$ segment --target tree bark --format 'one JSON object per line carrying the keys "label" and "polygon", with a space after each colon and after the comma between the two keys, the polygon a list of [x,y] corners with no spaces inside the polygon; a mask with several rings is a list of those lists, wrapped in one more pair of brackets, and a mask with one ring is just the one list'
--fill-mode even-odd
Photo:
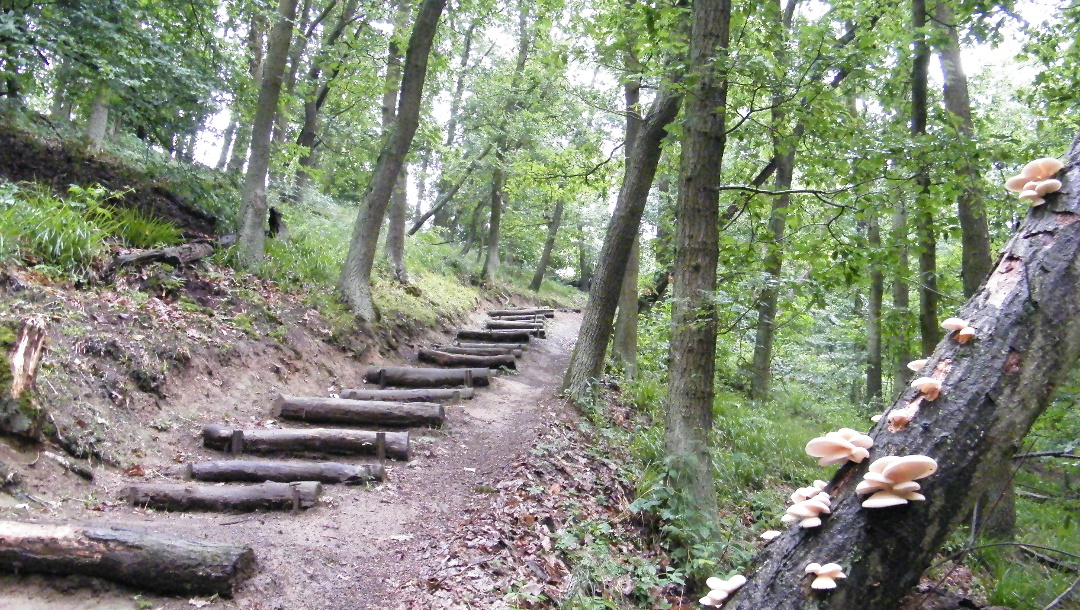
{"label": "tree bark", "polygon": [[445,367],[486,367],[494,369],[504,367],[510,369],[517,369],[516,360],[513,354],[482,355],[455,353],[440,350],[428,349],[419,349],[418,354],[418,361]]}
{"label": "tree bark", "polygon": [[407,387],[429,388],[462,386],[469,387],[484,387],[490,385],[491,371],[487,368],[445,369],[431,368],[399,367],[380,367],[372,366],[367,369],[364,380],[370,383],[377,383],[381,386],[389,385]]}
{"label": "tree bark", "polygon": [[717,324],[714,297],[716,289],[719,233],[719,180],[726,141],[725,120],[727,97],[727,75],[723,67],[727,55],[731,9],[730,0],[698,0],[693,3],[689,66],[693,84],[687,93],[676,216],[676,249],[673,284],[673,302],[669,359],[668,403],[665,413],[665,451],[669,466],[667,481],[673,489],[684,492],[692,499],[694,513],[706,524],[716,519],[717,505],[710,455]]}
{"label": "tree bark", "polygon": [[[862,509],[854,488],[873,460],[841,467],[826,489],[832,498],[832,513],[813,531],[794,526],[767,547],[745,585],[724,606],[730,610],[772,609],[793,610],[801,608],[891,610],[916,584],[952,531],[963,521],[977,499],[997,478],[993,470],[1017,452],[1030,428],[1080,355],[1080,217],[1080,198],[1076,195],[1080,178],[1080,136],[1070,147],[1061,191],[1049,197],[1046,205],[1031,209],[981,290],[958,313],[977,328],[977,338],[963,346],[949,336],[937,346],[926,368],[943,384],[941,395],[927,408],[917,389],[907,388],[889,410],[918,408],[909,426],[890,433],[886,418],[870,433],[874,440],[872,459],[893,455],[925,455],[937,460],[938,471],[921,482],[925,501],[884,509]],[[810,561],[839,563],[847,576],[832,593],[820,594],[810,589],[803,569]]]}
{"label": "tree bark", "polygon": [[866,396],[869,401],[880,401],[882,397],[882,309],[884,294],[884,276],[880,259],[881,245],[880,228],[876,209],[871,208],[868,212],[868,244],[870,251],[870,280],[867,319],[866,340],[867,348],[866,383]]}
{"label": "tree bark", "polygon": [[911,378],[911,372],[907,367],[908,362],[912,361],[910,329],[911,325],[910,314],[910,290],[908,282],[909,264],[908,249],[907,212],[904,197],[897,197],[891,220],[891,241],[896,254],[896,265],[891,286],[891,294],[895,320],[894,332],[896,332],[895,344],[896,348],[892,374],[894,388],[898,389],[906,386]]}
{"label": "tree bark", "polygon": [[532,291],[537,292],[540,290],[547,268],[550,263],[551,255],[555,245],[557,234],[561,224],[564,207],[563,199],[559,197],[556,202],[552,218],[548,225],[548,231],[542,253],[529,287]]}
{"label": "tree bark", "polygon": [[108,125],[110,92],[106,85],[100,84],[94,96],[92,102],[86,130],[86,136],[89,143],[90,151],[96,153],[102,151]]}
{"label": "tree bark", "polygon": [[663,140],[667,133],[667,127],[678,113],[681,95],[667,87],[662,87],[645,117],[633,147],[633,153],[627,162],[617,202],[607,228],[597,267],[597,274],[592,281],[577,340],[562,383],[562,390],[575,401],[581,401],[586,397],[591,385],[603,371],[604,356],[611,333],[622,278],[625,271],[632,242],[638,233],[640,222],[660,157]]}
{"label": "tree bark", "polygon": [[358,485],[385,480],[385,469],[382,463],[348,464],[332,462],[249,460],[224,460],[200,462],[189,464],[187,470],[187,477],[195,480],[211,482],[240,482],[257,483],[267,481],[283,483],[306,481],[314,481],[333,484]]}
{"label": "tree bark", "polygon": [[238,585],[255,573],[256,567],[252,547],[217,544],[110,526],[82,526],[22,523],[14,521],[0,521],[0,570],[20,574],[81,575],[102,578],[139,589],[170,595],[232,597]]}
{"label": "tree bark", "polygon": [[[239,172],[243,170],[247,160],[252,131],[245,123],[249,116],[250,95],[246,91],[239,94],[234,103],[233,115],[238,122],[239,129],[229,161],[227,170]],[[264,67],[264,38],[265,22],[257,10],[250,19],[247,40],[247,45],[249,52],[249,74],[251,78],[252,89],[257,92],[261,90]]]}
{"label": "tree bark", "polygon": [[475,394],[474,389],[470,387],[446,389],[437,388],[421,389],[343,389],[340,393],[341,398],[355,400],[380,400],[404,402],[438,402],[442,401],[454,403],[464,399],[473,399]]}
{"label": "tree bark", "polygon": [[918,165],[915,179],[917,192],[914,210],[919,249],[919,280],[921,353],[926,354],[932,351],[942,336],[942,330],[937,323],[938,291],[936,271],[936,237],[933,204],[930,195],[930,168],[921,149],[926,145],[919,140],[925,138],[928,110],[927,93],[930,52],[924,33],[927,17],[925,0],[912,0],[912,28],[915,34],[911,89],[912,102],[911,113],[911,133],[916,151],[913,157]]}
{"label": "tree bark", "polygon": [[445,410],[442,404],[430,402],[399,402],[316,397],[300,397],[281,394],[274,402],[272,416],[290,420],[303,421],[311,423],[334,424],[379,427],[441,427],[445,419]]}
{"label": "tree bark", "polygon": [[218,160],[215,166],[217,170],[224,171],[228,163],[230,151],[236,137],[238,124],[236,117],[234,115],[229,122],[226,130],[223,135],[223,143]]}
{"label": "tree bark", "polygon": [[157,483],[133,485],[126,490],[129,505],[157,510],[178,511],[239,511],[246,512],[258,510],[289,510],[312,507],[317,503],[323,487],[319,482],[308,481],[289,483],[268,482],[243,486],[206,486],[187,483]]}
{"label": "tree bark", "polygon": [[259,94],[251,130],[250,153],[244,184],[241,193],[241,203],[238,215],[238,242],[240,263],[246,267],[252,267],[263,258],[267,216],[266,179],[270,161],[272,128],[275,117],[292,36],[293,22],[296,12],[297,0],[279,0],[276,21],[271,30]]}
{"label": "tree bark", "polygon": [[377,435],[384,433],[386,456],[394,459],[409,460],[409,432],[377,432],[362,430],[310,428],[304,429],[270,429],[236,430],[221,425],[208,425],[203,428],[203,446],[211,449],[258,453],[346,454],[361,455],[377,455]]}
{"label": "tree bark", "polygon": [[[389,204],[385,248],[390,264],[392,278],[400,284],[408,284],[408,279],[404,250],[405,244],[405,225],[408,208],[407,197],[407,181],[408,165],[402,164]],[[401,53],[395,37],[403,30],[410,16],[412,7],[410,0],[398,0],[394,31],[390,41],[387,60],[386,85],[383,101],[383,128],[388,130],[395,117],[396,111],[394,103],[398,95],[401,76]]]}
{"label": "tree bark", "polygon": [[375,165],[371,179],[364,194],[340,280],[339,288],[345,301],[361,320],[367,322],[375,321],[377,317],[371,295],[371,276],[380,228],[393,189],[417,128],[424,84],[431,47],[446,0],[424,0],[415,21],[406,54],[396,121]]}
{"label": "tree bark", "polygon": [[955,171],[963,186],[957,201],[958,216],[961,228],[962,258],[962,277],[964,294],[969,297],[975,293],[993,266],[985,208],[979,187],[981,180],[980,172],[971,149],[974,145],[974,130],[967,78],[963,68],[958,34],[951,11],[947,3],[939,2],[935,9],[935,25],[944,31],[945,36],[939,49],[939,59],[944,77],[943,98],[950,121],[965,149],[965,153]]}
{"label": "tree bark", "polygon": [[497,149],[501,146],[497,143],[496,148],[496,165],[492,172],[492,177],[490,197],[490,205],[489,228],[485,261],[483,272],[484,284],[489,287],[494,286],[500,262],[499,257],[499,247],[501,239],[501,220],[503,204],[503,188],[505,184],[505,174],[501,166],[505,156]]}
{"label": "tree bark", "polygon": [[[634,236],[623,277],[619,297],[612,344],[612,358],[621,364],[625,375],[630,379],[636,375],[638,301],[638,283],[640,251],[640,220],[638,234]],[[640,91],[641,83],[639,78],[630,78],[624,85],[624,98],[627,112],[624,139],[624,149],[625,161],[629,162],[635,140],[641,127],[642,119],[640,113]],[[632,58],[627,60],[627,64],[637,64]]]}

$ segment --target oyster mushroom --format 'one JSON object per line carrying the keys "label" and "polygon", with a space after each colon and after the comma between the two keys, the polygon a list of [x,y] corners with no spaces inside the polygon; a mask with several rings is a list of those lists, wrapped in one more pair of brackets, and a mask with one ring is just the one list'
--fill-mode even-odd
{"label": "oyster mushroom", "polygon": [[834,589],[837,584],[835,579],[846,578],[841,566],[835,563],[828,563],[823,565],[816,563],[809,563],[803,571],[807,574],[814,574],[815,578],[811,585],[811,589],[822,590]]}
{"label": "oyster mushroom", "polygon": [[938,465],[932,458],[920,455],[887,456],[874,461],[855,491],[860,494],[872,494],[861,504],[865,508],[881,508],[906,504],[910,501],[923,501],[926,497],[919,493],[920,486],[915,480],[924,478],[936,472]]}
{"label": "oyster mushroom", "polygon": [[931,377],[920,377],[911,382],[911,386],[919,389],[927,401],[932,401],[940,396],[942,385],[940,381]]}
{"label": "oyster mushroom", "polygon": [[741,575],[736,575],[726,580],[721,579],[717,577],[711,577],[706,580],[706,585],[710,590],[708,594],[699,600],[700,603],[707,606],[720,607],[730,594],[746,583],[746,578]]}
{"label": "oyster mushroom", "polygon": [[906,365],[909,370],[917,372],[918,371],[925,367],[928,362],[928,359],[918,359],[920,360],[911,361]]}
{"label": "oyster mushroom", "polygon": [[813,497],[796,503],[787,509],[786,514],[780,519],[783,523],[788,524],[796,522],[803,528],[811,528],[822,525],[821,515],[831,513],[830,505],[831,501],[829,494],[825,492],[820,492]]}
{"label": "oyster mushroom", "polygon": [[822,466],[834,465],[848,461],[861,462],[869,456],[868,449],[873,446],[872,438],[855,430],[848,428],[842,428],[835,432],[830,432],[822,437],[815,438],[808,442],[805,448],[806,453],[811,456],[820,458],[818,463]]}

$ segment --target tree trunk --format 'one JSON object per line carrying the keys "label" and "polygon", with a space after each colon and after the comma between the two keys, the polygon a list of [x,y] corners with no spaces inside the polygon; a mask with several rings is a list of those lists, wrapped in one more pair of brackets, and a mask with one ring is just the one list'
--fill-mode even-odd
{"label": "tree trunk", "polygon": [[870,280],[866,335],[867,353],[866,380],[866,396],[868,401],[880,401],[882,397],[882,343],[881,339],[882,323],[882,309],[884,290],[884,277],[880,260],[881,244],[880,230],[877,211],[872,208],[868,213],[868,244],[870,251]]}
{"label": "tree trunk", "polygon": [[275,117],[292,36],[293,22],[296,12],[297,0],[279,0],[276,20],[271,31],[257,104],[251,130],[250,153],[244,184],[242,189],[237,231],[238,235],[239,258],[242,265],[251,268],[263,258],[265,233],[267,220],[266,179],[270,161],[272,128]]}
{"label": "tree trunk", "polygon": [[376,427],[441,427],[445,419],[445,410],[442,404],[423,402],[399,402],[316,397],[300,397],[281,394],[275,401],[272,410],[272,417],[313,423]]}
{"label": "tree trunk", "polygon": [[911,89],[912,100],[911,115],[911,134],[914,141],[915,153],[913,157],[918,166],[915,179],[917,192],[914,210],[919,249],[919,278],[921,353],[926,354],[932,351],[942,336],[942,330],[939,326],[937,313],[938,295],[936,272],[936,237],[933,204],[930,195],[930,168],[922,150],[925,145],[921,140],[925,137],[928,110],[927,89],[930,52],[925,38],[926,14],[925,0],[912,0],[912,29],[915,34]]}
{"label": "tree trunk", "polygon": [[110,93],[108,87],[100,84],[93,99],[86,129],[86,136],[89,143],[90,151],[96,153],[102,151],[108,125],[109,109],[109,99]]}
{"label": "tree trunk", "polygon": [[313,428],[297,429],[265,429],[237,430],[218,425],[208,425],[203,428],[203,443],[206,448],[229,451],[233,453],[279,453],[373,455],[377,454],[378,435],[384,435],[386,456],[394,459],[409,460],[409,432],[377,432],[362,430]]}
{"label": "tree trunk", "polygon": [[473,388],[431,388],[427,389],[343,389],[340,393],[341,398],[356,400],[382,400],[408,402],[437,402],[444,401],[453,403],[461,400],[474,398],[475,393]]}
{"label": "tree trunk", "polygon": [[562,390],[577,402],[586,397],[591,385],[603,371],[604,356],[610,336],[620,288],[632,243],[639,230],[640,222],[660,157],[663,140],[667,133],[667,127],[678,113],[681,95],[663,86],[645,117],[633,147],[632,155],[627,161],[617,202],[607,228],[597,267],[597,273],[590,286],[583,284],[580,288],[589,290],[588,302],[584,310],[578,337],[562,383]]}
{"label": "tree trunk", "polygon": [[[238,121],[239,129],[228,164],[227,171],[243,171],[248,155],[252,132],[251,128],[245,125],[245,121],[249,119],[250,101],[248,92],[241,92],[234,102],[233,116]],[[247,45],[249,52],[249,74],[251,78],[252,89],[257,92],[261,90],[264,65],[264,37],[265,23],[259,12],[255,12],[250,20],[247,41]]]}
{"label": "tree trunk", "polygon": [[454,90],[451,100],[450,112],[447,127],[447,135],[445,145],[447,149],[451,148],[455,142],[461,104],[465,88],[468,65],[470,58],[473,35],[478,25],[478,21],[474,19],[470,24],[464,35],[462,55],[461,55],[458,73]]}
{"label": "tree trunk", "polygon": [[102,578],[135,588],[168,595],[232,597],[238,585],[255,573],[256,568],[254,551],[249,547],[218,544],[117,527],[35,524],[0,520],[0,570],[22,574],[77,575]]}
{"label": "tree trunk", "polygon": [[[494,147],[494,142],[490,142],[478,156],[472,160],[455,183],[447,190],[436,189],[438,194],[435,201],[429,210],[418,217],[408,231],[409,236],[415,234],[430,217],[435,216],[448,205],[473,172],[478,168],[480,163]],[[446,224],[436,222],[436,226],[446,226]]]}
{"label": "tree trunk", "polygon": [[935,25],[944,31],[939,58],[944,77],[943,100],[952,126],[956,131],[964,149],[964,155],[955,169],[963,187],[957,201],[958,215],[961,228],[962,254],[962,277],[964,294],[969,297],[976,292],[993,266],[985,208],[979,187],[981,176],[975,159],[971,157],[974,145],[974,132],[967,78],[963,69],[957,28],[954,24],[955,20],[947,3],[939,2],[935,9]]}
{"label": "tree trunk", "polygon": [[[957,314],[973,323],[977,338],[963,346],[950,337],[939,343],[926,369],[942,382],[942,393],[929,408],[918,409],[924,400],[917,389],[907,388],[889,410],[916,410],[910,425],[890,433],[886,417],[872,432],[874,460],[883,456],[925,455],[937,460],[938,471],[921,482],[926,500],[884,509],[862,509],[854,488],[873,460],[841,467],[826,489],[832,498],[830,515],[812,532],[793,526],[765,549],[747,583],[726,604],[727,610],[793,610],[802,608],[892,610],[916,584],[952,531],[960,525],[979,497],[999,478],[993,471],[1017,452],[1030,428],[1080,356],[1080,286],[1075,269],[1080,268],[1080,202],[1076,194],[1080,177],[1080,136],[1070,146],[1061,193],[1049,196],[1047,204],[1030,210],[980,293],[971,298]],[[809,588],[803,568],[810,562],[836,562],[848,576],[831,592],[823,595]]]}
{"label": "tree trunk", "polygon": [[[390,264],[393,279],[400,284],[408,284],[408,277],[404,253],[405,241],[405,225],[408,208],[407,199],[407,164],[402,164],[389,204],[385,248]],[[411,0],[398,0],[394,30],[389,46],[383,103],[383,129],[388,130],[396,115],[395,102],[398,95],[401,78],[401,55],[396,38],[405,27],[411,13]]]}
{"label": "tree trunk", "polygon": [[677,493],[684,491],[694,504],[689,509],[705,523],[711,524],[716,519],[717,505],[710,455],[717,324],[714,299],[716,286],[719,239],[719,182],[726,139],[725,118],[727,95],[726,73],[723,68],[727,55],[731,6],[728,0],[698,0],[694,3],[689,65],[691,85],[687,94],[676,217],[676,249],[673,284],[673,302],[669,359],[668,401],[665,416],[665,451],[669,468],[666,481]]}
{"label": "tree trunk", "polygon": [[486,367],[494,369],[501,368],[516,369],[516,358],[511,354],[487,355],[453,353],[441,350],[427,349],[419,349],[418,354],[418,361],[445,367]]}
{"label": "tree trunk", "polygon": [[558,231],[560,227],[564,208],[564,202],[560,196],[556,203],[552,218],[548,225],[548,232],[539,262],[529,287],[533,292],[538,292],[543,282],[544,277],[551,258],[551,254],[554,248]]}
{"label": "tree trunk", "polygon": [[362,321],[373,322],[377,317],[371,295],[371,276],[380,228],[393,189],[417,128],[423,89],[431,47],[446,0],[424,0],[416,18],[406,54],[396,121],[375,165],[371,179],[364,194],[340,280],[339,288],[345,301]]}
{"label": "tree trunk", "polygon": [[[613,335],[612,350],[613,359],[621,364],[626,377],[633,378],[636,374],[638,302],[638,280],[640,249],[640,220],[638,234],[634,236],[623,277],[619,297]],[[624,95],[627,112],[624,140],[624,149],[625,161],[629,162],[635,140],[641,128],[642,119],[640,115],[640,78],[631,78],[624,85]],[[636,63],[631,58],[626,63]]]}
{"label": "tree trunk", "polygon": [[912,360],[910,330],[910,291],[907,276],[909,272],[907,221],[906,207],[903,197],[897,197],[892,216],[891,241],[896,253],[896,264],[891,289],[891,294],[895,320],[896,348],[892,374],[894,390],[905,387],[911,379],[911,372],[906,366]]}
{"label": "tree trunk", "polygon": [[192,463],[188,465],[186,475],[190,479],[211,482],[236,482],[259,483],[266,481],[285,483],[307,481],[314,481],[333,484],[358,485],[385,480],[385,469],[382,463],[348,464],[332,462],[250,460],[223,460]]}
{"label": "tree trunk", "polygon": [[377,383],[381,386],[390,386],[427,388],[450,387],[462,386],[469,387],[485,387],[490,385],[491,371],[487,368],[448,369],[405,367],[379,367],[373,366],[368,368],[365,374],[365,381],[369,383]]}
{"label": "tree trunk", "polygon": [[225,169],[228,163],[230,151],[236,137],[238,124],[236,117],[234,115],[229,122],[226,130],[223,135],[223,142],[221,151],[217,162],[215,166],[217,170],[221,171]]}
{"label": "tree trunk", "polygon": [[176,511],[235,511],[248,512],[258,510],[295,510],[312,507],[317,503],[322,490],[321,483],[309,481],[289,483],[268,482],[252,485],[224,487],[220,486],[205,486],[188,483],[157,483],[133,485],[126,489],[128,502],[132,506],[157,510]]}

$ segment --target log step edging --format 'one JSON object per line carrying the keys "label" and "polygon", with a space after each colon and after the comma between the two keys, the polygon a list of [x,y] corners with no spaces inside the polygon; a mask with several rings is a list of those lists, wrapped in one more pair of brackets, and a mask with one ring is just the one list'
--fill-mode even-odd
{"label": "log step edging", "polygon": [[502,309],[487,310],[488,315],[495,317],[505,315],[541,315],[547,318],[553,318],[556,311],[552,308],[506,308]]}
{"label": "log step edging", "polygon": [[269,481],[283,483],[306,481],[314,481],[330,484],[359,485],[385,480],[386,472],[384,463],[347,464],[335,462],[292,461],[270,460],[214,460],[187,464],[185,471],[185,478],[207,482],[239,482],[256,483]]}
{"label": "log step edging", "polygon": [[512,349],[520,351],[525,351],[528,347],[528,343],[498,342],[476,342],[455,340],[454,344],[459,347],[466,348],[485,348]]}
{"label": "log step edging", "polygon": [[[208,424],[202,429],[203,443],[206,448],[227,451],[236,454],[247,452],[254,453],[372,455],[379,457],[381,447],[385,457],[406,461],[410,458],[410,439],[408,431],[384,432],[350,429],[310,428],[264,429],[240,430],[216,424]],[[384,439],[380,445],[379,438]]]}
{"label": "log step edging", "polygon": [[378,384],[382,387],[388,386],[419,387],[423,388],[464,386],[468,387],[477,386],[481,387],[490,385],[490,380],[492,373],[489,368],[474,368],[452,369],[394,366],[372,366],[367,369],[365,376],[365,382]]}
{"label": "log step edging", "polygon": [[447,353],[455,354],[484,356],[507,355],[511,355],[517,358],[521,358],[523,354],[522,350],[509,347],[496,347],[474,348],[440,344],[432,344],[431,349]]}
{"label": "log step edging", "polygon": [[323,485],[315,480],[289,483],[267,482],[250,485],[224,486],[189,483],[152,483],[131,485],[126,490],[126,499],[131,506],[170,511],[249,512],[257,510],[289,510],[296,511],[309,508],[317,504]]}
{"label": "log step edging", "polygon": [[431,402],[402,402],[314,397],[300,397],[280,394],[273,404],[272,416],[296,421],[382,427],[441,427],[445,419],[445,408],[442,404]]}
{"label": "log step edging", "polygon": [[215,543],[111,526],[41,524],[2,520],[0,524],[0,571],[19,574],[78,575],[101,578],[142,590],[168,595],[233,597],[236,587],[256,572],[255,554],[251,547]]}
{"label": "log step edging", "polygon": [[528,343],[536,331],[490,331],[458,330],[456,337],[457,341],[475,341],[504,343]]}
{"label": "log step edging", "polygon": [[444,367],[485,367],[493,369],[503,368],[517,369],[516,360],[514,354],[486,355],[457,354],[433,349],[419,349],[418,354],[418,361],[433,364]]}
{"label": "log step edging", "polygon": [[471,387],[461,387],[459,388],[427,388],[405,389],[344,389],[340,391],[340,397],[344,399],[357,400],[385,400],[399,402],[445,402],[451,404],[464,400],[472,400],[475,396],[475,390]]}

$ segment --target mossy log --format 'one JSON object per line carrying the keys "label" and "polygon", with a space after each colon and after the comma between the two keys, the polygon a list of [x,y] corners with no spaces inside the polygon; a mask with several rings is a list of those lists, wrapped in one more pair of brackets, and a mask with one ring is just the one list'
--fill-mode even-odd
{"label": "mossy log", "polygon": [[139,251],[117,256],[111,262],[109,266],[109,272],[124,266],[140,266],[156,262],[161,262],[174,267],[178,267],[198,261],[213,254],[214,248],[210,242],[193,242],[174,246]]}
{"label": "mossy log", "polygon": [[309,508],[317,504],[322,488],[321,483],[313,481],[290,482],[265,482],[251,485],[233,486],[202,485],[190,483],[156,483],[132,485],[126,489],[126,498],[130,505],[158,510],[178,511],[247,512],[258,510],[296,510]]}
{"label": "mossy log", "polygon": [[6,336],[0,336],[0,345],[10,349],[4,354],[7,362],[0,362],[0,432],[36,439],[40,436],[46,414],[34,403],[33,394],[38,370],[45,351],[47,325],[44,318],[37,315],[24,319],[13,337],[10,330],[3,329]]}
{"label": "mossy log", "polygon": [[485,331],[459,330],[455,339],[459,341],[474,341],[504,343],[528,343],[533,335],[532,331]]}
{"label": "mossy log", "polygon": [[229,451],[235,454],[247,452],[263,454],[268,453],[366,455],[378,455],[377,435],[385,435],[385,456],[394,459],[409,460],[409,435],[408,431],[392,432],[377,432],[362,430],[313,428],[305,429],[262,429],[240,430],[214,424],[203,427],[203,443],[206,448]]}
{"label": "mossy log", "polygon": [[447,402],[452,403],[462,400],[475,398],[475,390],[470,387],[460,388],[428,388],[406,389],[343,389],[340,393],[340,398],[355,400],[381,400],[403,402]]}
{"label": "mossy log", "polygon": [[348,464],[332,462],[289,461],[267,460],[216,460],[189,464],[185,473],[187,478],[206,482],[246,482],[255,483],[269,481],[284,483],[304,481],[314,481],[333,484],[356,485],[385,480],[385,466],[378,462],[359,464]]}
{"label": "mossy log", "polygon": [[431,349],[453,354],[473,355],[482,356],[511,355],[519,359],[523,354],[522,350],[508,347],[487,347],[481,348],[465,347],[450,345],[434,344]]}
{"label": "mossy log", "polygon": [[[965,521],[976,501],[997,481],[997,468],[1018,451],[1033,423],[1047,407],[1055,389],[1075,367],[1080,351],[1080,180],[1080,136],[1072,144],[1065,167],[1057,176],[1063,188],[1047,196],[1044,204],[1030,209],[980,290],[954,313],[976,330],[974,338],[962,345],[952,331],[940,342],[919,374],[941,382],[940,395],[931,401],[916,388],[905,388],[870,434],[874,441],[870,459],[840,467],[825,490],[832,496],[831,513],[820,527],[805,530],[794,525],[762,551],[744,585],[725,602],[726,610],[793,610],[813,607],[818,610],[893,610],[904,595],[911,592],[952,532]],[[919,481],[925,499],[889,508],[863,508],[856,488],[873,462],[883,456],[925,455],[937,461],[937,472]],[[810,563],[838,562],[847,576],[833,591],[821,592],[811,589],[803,569]]]}
{"label": "mossy log", "polygon": [[232,597],[237,586],[255,572],[255,556],[251,547],[218,544],[117,527],[37,524],[0,520],[0,570],[21,574],[80,575],[102,578],[141,590],[170,595]]}
{"label": "mossy log", "polygon": [[397,402],[318,397],[300,397],[281,394],[275,401],[272,412],[274,417],[305,422],[384,427],[441,427],[445,418],[445,409],[443,405],[431,402]]}
{"label": "mossy log", "polygon": [[523,351],[528,348],[528,343],[498,342],[474,342],[458,340],[454,342],[456,346],[464,348],[489,348],[510,349]]}
{"label": "mossy log", "polygon": [[382,386],[391,385],[395,386],[427,388],[452,386],[481,387],[490,385],[491,370],[486,368],[445,369],[435,368],[403,367],[383,367],[373,366],[368,368],[364,380],[369,383],[376,383]]}
{"label": "mossy log", "polygon": [[555,314],[555,310],[551,308],[512,308],[510,309],[500,309],[490,310],[487,312],[490,317],[497,317],[507,315],[515,316],[516,315],[536,315],[548,318],[553,318]]}
{"label": "mossy log", "polygon": [[459,354],[430,349],[419,349],[418,354],[418,361],[434,364],[445,367],[479,367],[516,369],[516,359],[512,354],[490,355],[481,355]]}

